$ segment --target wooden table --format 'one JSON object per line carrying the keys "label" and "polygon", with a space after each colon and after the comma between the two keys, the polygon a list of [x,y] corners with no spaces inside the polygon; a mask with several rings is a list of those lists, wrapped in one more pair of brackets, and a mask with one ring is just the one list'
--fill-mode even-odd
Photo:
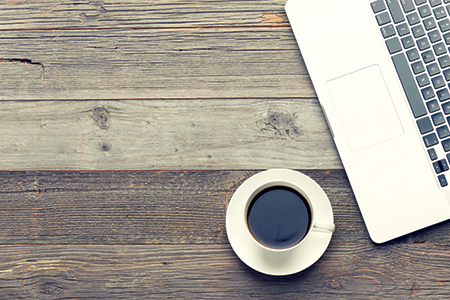
{"label": "wooden table", "polygon": [[[284,0],[236,1],[47,0],[21,1],[0,1],[0,170],[0,299],[201,299],[214,298],[237,299],[369,299],[440,298],[450,294],[450,223],[446,222],[383,245],[375,245],[370,241],[285,14]],[[263,169],[286,168],[299,170],[317,181],[329,196],[334,212],[336,230],[328,250],[316,264],[301,273],[284,277],[267,276],[252,270],[239,260],[228,243],[225,227],[226,207],[234,191],[246,179]]]}

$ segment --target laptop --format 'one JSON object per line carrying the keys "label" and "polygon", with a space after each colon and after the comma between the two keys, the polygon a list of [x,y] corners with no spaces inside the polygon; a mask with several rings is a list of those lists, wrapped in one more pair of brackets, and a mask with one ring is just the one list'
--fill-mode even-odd
{"label": "laptop", "polygon": [[286,5],[286,12],[327,121],[371,239],[377,243],[383,243],[450,218],[450,50],[450,0],[289,0]]}

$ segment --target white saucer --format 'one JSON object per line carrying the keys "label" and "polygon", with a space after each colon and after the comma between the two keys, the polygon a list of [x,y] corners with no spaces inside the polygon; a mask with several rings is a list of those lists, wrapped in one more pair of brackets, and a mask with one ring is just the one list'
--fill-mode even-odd
{"label": "white saucer", "polygon": [[271,251],[262,247],[251,237],[246,224],[246,219],[245,215],[246,207],[249,198],[254,196],[255,190],[268,182],[288,182],[297,186],[303,190],[302,194],[307,195],[313,207],[314,217],[318,223],[333,224],[333,217],[332,208],[328,198],[325,193],[317,183],[305,175],[296,171],[284,169],[274,169],[259,173],[246,180],[235,192],[229,203],[226,216],[226,229],[229,241],[236,255],[246,264],[255,270],[268,275],[290,275],[301,271],[307,268],[316,262],[323,254],[329,245],[332,235],[332,231],[320,230],[312,230],[308,236],[297,246],[284,251]]}

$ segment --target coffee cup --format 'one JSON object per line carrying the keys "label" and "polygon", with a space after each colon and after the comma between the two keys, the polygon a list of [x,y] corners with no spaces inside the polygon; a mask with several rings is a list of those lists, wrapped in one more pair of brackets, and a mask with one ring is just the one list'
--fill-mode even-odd
{"label": "coffee cup", "polygon": [[331,205],[325,193],[316,182],[300,172],[284,169],[273,169],[258,173],[245,181],[235,192],[228,206],[226,220],[227,234],[231,245],[236,254],[249,266],[263,273],[274,275],[287,275],[303,270],[318,260],[325,251],[331,239],[332,234],[335,228]]}
{"label": "coffee cup", "polygon": [[296,183],[286,180],[274,179],[259,185],[250,196],[245,207],[244,216],[246,220],[246,227],[251,238],[260,246],[270,251],[286,251],[298,246],[308,237],[311,231],[328,232],[333,232],[335,227],[333,223],[327,223],[318,221],[315,217],[315,209],[308,194]]}

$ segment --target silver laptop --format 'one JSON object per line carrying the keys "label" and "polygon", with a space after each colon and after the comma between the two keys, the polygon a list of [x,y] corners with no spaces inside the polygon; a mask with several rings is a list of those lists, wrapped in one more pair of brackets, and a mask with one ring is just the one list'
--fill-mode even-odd
{"label": "silver laptop", "polygon": [[375,243],[382,243],[450,218],[450,51],[450,0],[289,0],[286,5],[287,14],[343,163],[371,238]]}

